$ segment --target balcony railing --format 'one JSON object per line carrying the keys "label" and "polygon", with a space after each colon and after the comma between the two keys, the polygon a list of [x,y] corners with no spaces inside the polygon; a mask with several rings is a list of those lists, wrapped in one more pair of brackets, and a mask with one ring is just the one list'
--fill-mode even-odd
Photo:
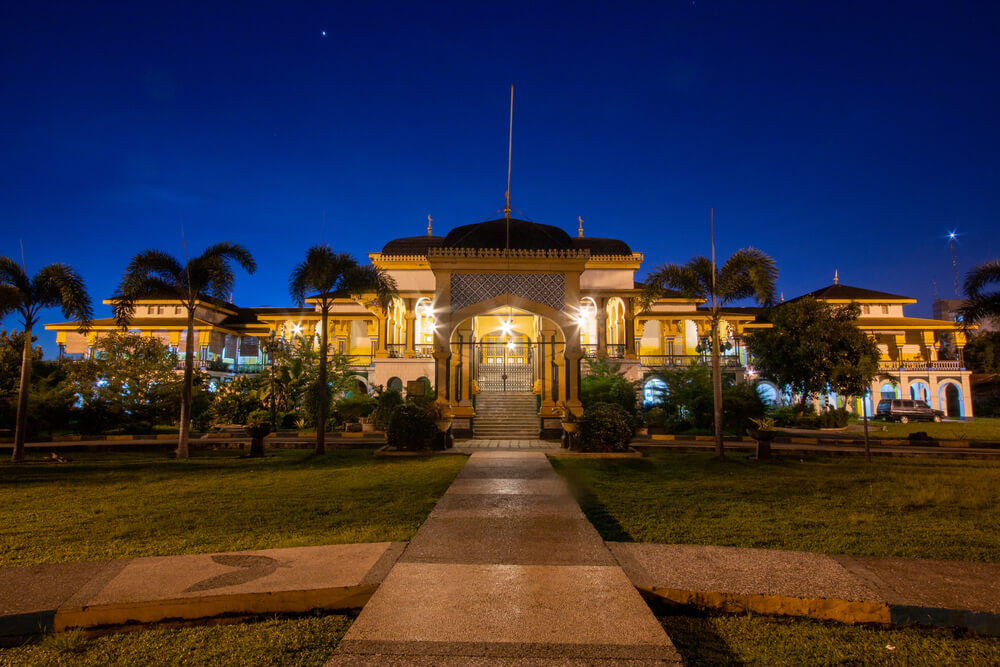
{"label": "balcony railing", "polygon": [[598,353],[598,344],[581,344],[581,348],[585,357],[596,357]]}
{"label": "balcony railing", "polygon": [[924,360],[883,360],[879,362],[879,370],[898,371],[954,371],[963,369],[960,362],[956,360],[938,360],[934,361]]}
{"label": "balcony railing", "polygon": [[[649,368],[668,367],[677,367],[694,365],[700,363],[707,365],[711,363],[710,357],[701,355],[640,355],[640,361],[641,365]],[[722,368],[730,368],[734,369],[742,367],[742,365],[737,357],[729,356],[721,356],[720,361]]]}
{"label": "balcony railing", "polygon": [[415,356],[418,358],[431,358],[433,355],[433,344],[423,344],[421,345],[415,345]]}
{"label": "balcony railing", "polygon": [[389,344],[386,346],[388,353],[388,358],[401,358],[405,357],[405,344]]}
{"label": "balcony railing", "polygon": [[621,359],[625,357],[626,344],[606,344],[606,354],[608,358],[617,359]]}

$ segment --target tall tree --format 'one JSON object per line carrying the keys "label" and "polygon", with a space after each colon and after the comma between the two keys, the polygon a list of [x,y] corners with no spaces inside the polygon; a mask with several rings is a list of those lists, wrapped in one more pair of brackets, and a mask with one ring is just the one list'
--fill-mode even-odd
{"label": "tall tree", "polygon": [[643,306],[648,307],[667,290],[675,290],[690,298],[704,299],[709,308],[711,331],[711,363],[713,386],[713,415],[716,457],[724,457],[724,447],[722,425],[722,386],[720,354],[720,326],[723,310],[727,304],[750,298],[768,306],[773,300],[778,271],[773,259],[758,249],[746,248],[737,251],[720,267],[716,267],[714,261],[702,256],[694,257],[683,265],[669,264],[658,267],[646,279],[643,292]]}
{"label": "tall tree", "polygon": [[[992,260],[979,265],[972,269],[966,276],[963,287],[968,302],[960,310],[964,323],[973,324],[1000,317],[1000,260]],[[999,288],[991,292],[986,290],[992,284],[996,284]]]}
{"label": "tall tree", "polygon": [[394,280],[381,269],[372,265],[360,266],[349,253],[335,253],[328,245],[322,244],[309,249],[303,262],[296,266],[289,278],[289,289],[291,297],[301,306],[312,292],[319,305],[321,320],[320,362],[316,388],[317,412],[317,428],[316,454],[325,454],[325,432],[329,401],[329,390],[327,377],[328,341],[328,319],[336,297],[358,297],[365,293],[374,293],[379,307],[385,313],[390,302],[396,295],[396,285]]}
{"label": "tall tree", "polygon": [[51,264],[42,268],[33,276],[29,277],[24,269],[9,257],[0,257],[0,318],[16,311],[20,316],[23,334],[23,343],[16,423],[12,462],[17,463],[23,460],[28,406],[31,382],[32,330],[38,319],[41,308],[60,306],[65,317],[79,322],[79,330],[84,333],[89,327],[92,316],[91,302],[82,280],[72,267],[64,264]]}
{"label": "tall tree", "polygon": [[[835,307],[811,297],[804,297],[773,307],[767,315],[772,327],[755,332],[747,341],[747,350],[753,356],[755,369],[764,377],[799,394],[803,407],[809,398],[830,390],[845,396],[866,398],[873,381],[878,378],[894,379],[878,370],[879,353],[876,341],[856,325],[861,308],[857,303]],[[867,418],[867,401],[862,399],[862,412],[865,425],[866,459],[870,461]]]}
{"label": "tall tree", "polygon": [[191,417],[195,311],[198,303],[212,297],[224,300],[230,298],[235,280],[232,263],[236,263],[249,273],[255,273],[256,263],[249,251],[240,244],[224,242],[208,247],[202,254],[183,263],[167,253],[152,249],[143,251],[134,256],[128,265],[112,301],[116,320],[125,329],[135,314],[137,301],[160,298],[175,299],[181,302],[187,313],[184,370],[178,443],[176,457],[189,458],[188,441]]}

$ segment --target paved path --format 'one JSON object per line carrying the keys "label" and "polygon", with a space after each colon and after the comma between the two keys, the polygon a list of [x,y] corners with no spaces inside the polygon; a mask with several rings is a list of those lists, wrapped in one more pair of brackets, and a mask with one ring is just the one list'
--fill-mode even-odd
{"label": "paved path", "polygon": [[681,658],[660,625],[541,452],[494,451],[474,453],[341,642],[329,666],[375,664],[631,664],[678,664]]}

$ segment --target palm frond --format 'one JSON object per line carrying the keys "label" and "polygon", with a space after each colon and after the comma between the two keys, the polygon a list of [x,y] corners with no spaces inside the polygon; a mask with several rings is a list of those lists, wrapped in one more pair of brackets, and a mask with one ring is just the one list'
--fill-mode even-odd
{"label": "palm frond", "polygon": [[4,284],[0,284],[0,319],[2,319],[12,312],[20,310],[23,306],[23,302],[22,293],[17,288]]}
{"label": "palm frond", "polygon": [[350,291],[352,296],[359,298],[366,294],[374,293],[379,307],[383,313],[387,313],[389,304],[398,296],[396,282],[384,269],[371,265],[358,267],[345,278],[345,287]]}
{"label": "palm frond", "polygon": [[964,290],[967,297],[971,300],[978,299],[984,296],[984,288],[994,283],[1000,284],[1000,260],[992,260],[979,265],[967,273],[964,283]]}
{"label": "palm frond", "polygon": [[[695,257],[684,265],[668,264],[659,266],[645,279],[641,299],[643,309],[650,307],[666,290],[675,290],[690,298],[707,298],[710,293],[710,278],[711,262],[702,257]],[[707,284],[703,275],[704,267],[704,261],[708,261],[709,275]]]}
{"label": "palm frond", "polygon": [[330,295],[350,291],[347,281],[351,274],[360,267],[349,253],[336,253],[327,245],[318,245],[312,247],[307,251],[305,260],[294,268],[289,279],[289,294],[295,302],[302,305],[310,294]]}
{"label": "palm frond", "polygon": [[256,262],[251,253],[241,244],[230,242],[221,242],[208,247],[199,257],[216,257],[225,261],[226,263],[233,262],[237,264],[249,274],[255,273],[257,266]]}
{"label": "palm frond", "polygon": [[773,301],[778,272],[773,259],[763,252],[755,248],[745,248],[735,252],[720,269],[716,287],[717,296],[720,303],[726,303],[752,297],[761,304],[768,305]]}
{"label": "palm frond", "polygon": [[43,307],[60,306],[65,318],[78,321],[81,333],[89,329],[93,314],[90,298],[80,275],[69,265],[56,263],[45,266],[33,277],[32,281],[38,304]]}
{"label": "palm frond", "polygon": [[0,256],[0,285],[5,285],[16,289],[27,295],[31,288],[30,279],[21,266],[14,260],[5,256]]}
{"label": "palm frond", "polygon": [[171,297],[186,300],[184,268],[177,259],[166,253],[153,249],[148,249],[136,254],[128,264],[121,280],[111,300],[115,318],[120,327],[126,328],[130,320],[134,317],[136,302],[141,299],[161,297]]}

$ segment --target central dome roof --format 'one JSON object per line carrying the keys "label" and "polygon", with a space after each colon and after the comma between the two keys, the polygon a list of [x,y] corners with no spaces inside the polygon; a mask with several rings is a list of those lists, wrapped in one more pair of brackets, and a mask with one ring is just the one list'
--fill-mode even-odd
{"label": "central dome roof", "polygon": [[511,218],[509,220],[509,247],[508,243],[508,219],[502,218],[458,227],[450,231],[444,239],[442,246],[452,248],[495,249],[509,248],[514,249],[542,250],[555,249],[574,249],[571,237],[563,230],[558,227]]}

